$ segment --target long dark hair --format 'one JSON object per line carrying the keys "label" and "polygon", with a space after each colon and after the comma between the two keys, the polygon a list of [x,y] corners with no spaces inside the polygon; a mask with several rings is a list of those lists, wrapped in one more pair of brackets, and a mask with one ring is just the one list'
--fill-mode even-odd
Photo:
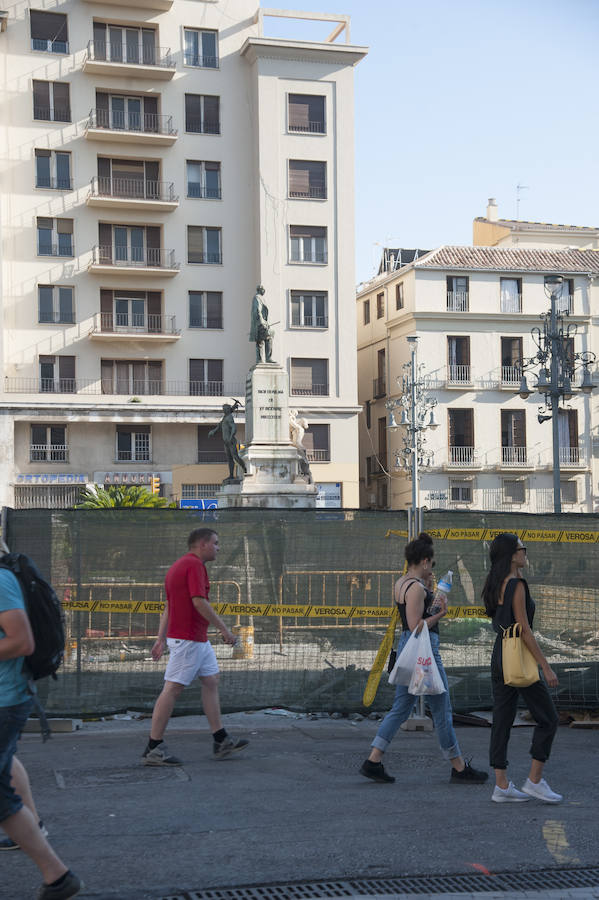
{"label": "long dark hair", "polygon": [[433,539],[428,533],[422,532],[414,539],[407,544],[405,548],[405,556],[408,566],[416,565],[425,559],[432,559],[434,556]]}
{"label": "long dark hair", "polygon": [[484,603],[487,615],[492,618],[497,610],[501,587],[511,568],[512,557],[518,548],[519,538],[513,533],[504,532],[497,535],[491,543],[490,550],[491,567],[486,579],[481,595]]}

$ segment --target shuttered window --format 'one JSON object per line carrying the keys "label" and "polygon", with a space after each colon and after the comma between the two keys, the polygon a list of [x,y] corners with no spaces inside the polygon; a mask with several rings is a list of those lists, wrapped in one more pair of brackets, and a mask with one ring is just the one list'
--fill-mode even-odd
{"label": "shuttered window", "polygon": [[32,49],[57,53],[69,53],[67,15],[60,13],[49,12],[38,10],[30,10],[30,22]]}
{"label": "shuttered window", "polygon": [[328,359],[302,358],[293,358],[291,362],[291,394],[296,395],[328,395]]}
{"label": "shuttered window", "polygon": [[325,96],[298,94],[290,94],[288,100],[288,125],[289,131],[296,132],[325,133]]}
{"label": "shuttered window", "polygon": [[34,119],[61,122],[70,122],[71,118],[70,107],[70,87],[68,83],[33,80],[33,91]]}
{"label": "shuttered window", "polygon": [[326,162],[298,160],[289,160],[289,197],[300,199],[326,199],[327,195],[326,184]]}
{"label": "shuttered window", "polygon": [[189,391],[190,395],[210,396],[221,396],[223,393],[223,359],[189,359]]}

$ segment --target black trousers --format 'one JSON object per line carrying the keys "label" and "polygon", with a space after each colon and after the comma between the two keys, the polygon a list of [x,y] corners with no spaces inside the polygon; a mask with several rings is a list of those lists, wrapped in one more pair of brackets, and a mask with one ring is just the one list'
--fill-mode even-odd
{"label": "black trousers", "polygon": [[534,728],[530,752],[533,759],[543,762],[548,760],[559,720],[558,713],[544,681],[539,681],[528,687],[520,688],[509,686],[504,683],[502,673],[493,667],[492,672],[492,685],[494,701],[490,746],[490,767],[498,769],[506,769],[508,765],[507,750],[511,729],[516,715],[519,696],[521,696],[537,724]]}

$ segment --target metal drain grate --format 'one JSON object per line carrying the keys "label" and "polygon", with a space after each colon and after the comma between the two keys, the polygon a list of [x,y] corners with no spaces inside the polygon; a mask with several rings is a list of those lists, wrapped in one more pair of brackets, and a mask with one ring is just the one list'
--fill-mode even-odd
{"label": "metal drain grate", "polygon": [[316,900],[320,898],[336,898],[398,893],[402,894],[469,893],[480,891],[535,891],[599,887],[599,866],[582,868],[560,868],[535,871],[498,873],[490,876],[472,873],[448,875],[412,876],[393,878],[349,879],[337,881],[321,881],[285,884],[266,884],[243,887],[215,888],[186,892],[161,898],[161,900]]}

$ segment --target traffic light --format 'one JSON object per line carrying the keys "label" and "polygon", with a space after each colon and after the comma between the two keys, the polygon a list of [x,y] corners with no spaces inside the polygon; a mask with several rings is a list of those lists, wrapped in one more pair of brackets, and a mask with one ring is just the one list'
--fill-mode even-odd
{"label": "traffic light", "polygon": [[160,494],[160,475],[151,475],[151,490],[152,494]]}

